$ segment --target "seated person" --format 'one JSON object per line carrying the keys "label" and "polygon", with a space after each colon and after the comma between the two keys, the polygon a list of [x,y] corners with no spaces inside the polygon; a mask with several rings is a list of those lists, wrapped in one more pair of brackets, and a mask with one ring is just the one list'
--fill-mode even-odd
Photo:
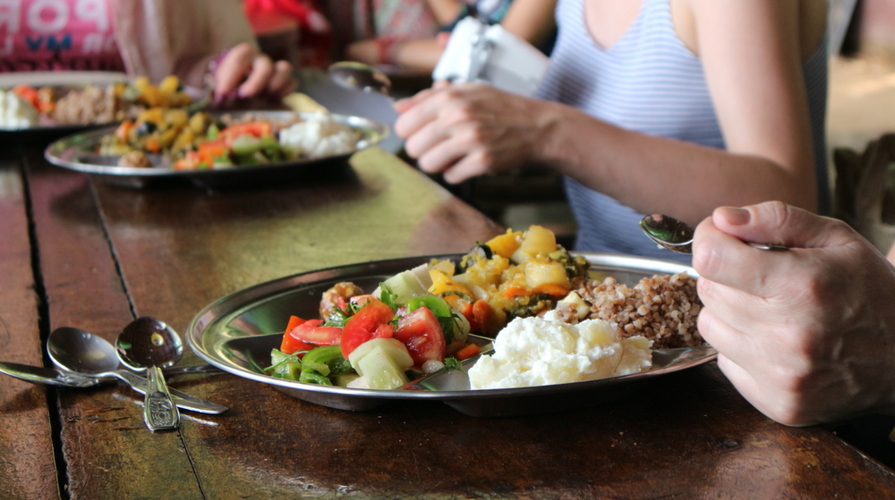
{"label": "seated person", "polygon": [[447,182],[458,183],[476,176],[506,172],[532,163],[545,166],[565,176],[566,192],[578,225],[576,250],[634,254],[656,258],[690,260],[660,249],[643,235],[637,224],[644,214],[664,213],[695,225],[720,205],[745,205],[775,198],[811,211],[826,211],[828,200],[826,152],[824,141],[827,54],[825,44],[827,1],[734,0],[721,3],[711,0],[558,0],[555,13],[558,32],[549,70],[535,100],[476,83],[437,86],[394,104],[400,115],[394,126],[397,135],[405,139],[405,150],[424,172],[441,173]]}
{"label": "seated person", "polygon": [[461,5],[453,0],[456,7],[461,7],[449,20],[438,35],[430,38],[412,38],[395,36],[357,42],[349,46],[345,54],[348,59],[374,65],[384,64],[392,65],[409,72],[431,74],[443,52],[451,31],[458,21],[472,14],[488,24],[499,24],[512,33],[537,46],[547,54],[552,46],[552,37],[554,30],[552,23],[545,23],[542,19],[551,19],[555,0],[479,0]]}
{"label": "seated person", "polygon": [[51,3],[26,0],[6,4],[0,13],[7,22],[0,22],[0,40],[5,40],[0,53],[0,71],[94,70],[125,71],[132,77],[146,76],[155,84],[168,75],[176,75],[184,84],[204,88],[209,82],[218,101],[235,97],[241,98],[259,95],[282,96],[296,87],[291,65],[285,61],[274,62],[260,52],[239,2],[207,0],[119,0],[81,3],[73,0]]}

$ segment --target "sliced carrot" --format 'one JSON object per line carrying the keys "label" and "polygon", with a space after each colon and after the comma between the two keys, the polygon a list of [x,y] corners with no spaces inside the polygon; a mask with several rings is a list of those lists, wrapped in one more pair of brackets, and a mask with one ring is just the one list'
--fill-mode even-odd
{"label": "sliced carrot", "polygon": [[146,149],[150,152],[160,152],[161,148],[160,144],[157,138],[153,137],[149,137],[146,141],[145,145]]}
{"label": "sliced carrot", "polygon": [[129,131],[133,128],[134,122],[127,120],[123,121],[115,131],[115,135],[122,143],[127,144]]}
{"label": "sliced carrot", "polygon": [[485,300],[477,300],[473,305],[472,311],[474,319],[481,329],[487,328],[492,321],[494,314],[492,307]]}
{"label": "sliced carrot", "polygon": [[464,301],[465,304],[462,310],[462,313],[470,324],[470,332],[480,332],[480,326],[475,318],[474,313],[474,303]]}
{"label": "sliced carrot", "polygon": [[564,296],[569,292],[569,288],[563,286],[558,284],[548,283],[531,289],[515,286],[509,287],[501,293],[506,298],[511,298],[519,296],[525,296],[539,294],[546,294],[554,296]]}
{"label": "sliced carrot", "polygon": [[460,350],[456,353],[455,357],[458,361],[462,361],[470,358],[474,356],[480,352],[479,346],[475,344],[470,344]]}

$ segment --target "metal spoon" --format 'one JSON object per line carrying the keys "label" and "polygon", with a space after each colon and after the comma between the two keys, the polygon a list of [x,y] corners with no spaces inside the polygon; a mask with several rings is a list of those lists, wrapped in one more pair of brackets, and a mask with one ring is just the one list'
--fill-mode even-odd
{"label": "metal spoon", "polygon": [[[644,217],[639,223],[642,230],[649,238],[660,246],[677,253],[692,254],[692,246],[695,230],[690,226],[683,222],[668,216],[660,214],[655,214]],[[764,250],[781,251],[789,250],[787,246],[750,242],[745,242],[755,248]]]}
{"label": "metal spoon", "polygon": [[148,370],[148,384],[144,402],[144,422],[151,431],[176,429],[179,425],[180,418],[160,368],[175,364],[181,358],[183,351],[182,341],[176,332],[165,323],[150,317],[141,317],[128,324],[116,339],[116,348],[120,361],[135,371]]}
{"label": "metal spoon", "polygon": [[344,88],[355,90],[360,90],[366,92],[376,92],[387,96],[390,94],[392,86],[390,80],[386,74],[376,68],[360,62],[344,61],[334,63],[328,67],[328,73],[332,81]]}
{"label": "metal spoon", "polygon": [[[61,369],[88,378],[103,381],[114,377],[127,383],[140,394],[146,393],[147,380],[132,372],[119,369],[119,360],[114,346],[103,338],[77,328],[62,327],[52,331],[47,340],[47,349],[52,362]],[[229,408],[190,395],[175,389],[171,389],[172,396],[176,405],[180,408],[202,413],[217,414],[224,412]],[[186,367],[181,373],[198,373],[195,367]],[[45,383],[53,383],[31,376],[27,380]],[[54,375],[53,379],[60,379]]]}

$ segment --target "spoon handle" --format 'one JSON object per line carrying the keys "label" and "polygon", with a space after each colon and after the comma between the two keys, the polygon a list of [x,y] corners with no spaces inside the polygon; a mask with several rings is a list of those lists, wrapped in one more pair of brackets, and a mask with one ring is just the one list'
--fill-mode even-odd
{"label": "spoon handle", "polygon": [[11,362],[0,362],[0,372],[13,377],[30,382],[66,387],[80,387],[82,388],[91,387],[110,380],[101,378],[84,376],[65,371]]}
{"label": "spoon handle", "polygon": [[[170,394],[174,402],[179,408],[196,412],[208,414],[219,414],[228,410],[228,407],[195,397],[174,388],[168,388]],[[148,381],[144,378],[131,372],[124,370],[118,370],[112,373],[112,374],[130,385],[133,389],[142,394],[145,394]]]}
{"label": "spoon handle", "polygon": [[153,432],[161,430],[173,430],[179,428],[179,413],[172,400],[160,368],[155,365],[148,368],[149,373],[147,389],[145,393],[144,406],[144,421],[147,427]]}
{"label": "spoon handle", "polygon": [[218,373],[223,371],[219,368],[210,364],[198,364],[200,365],[183,366],[163,368],[162,371],[166,377],[177,375],[179,375],[213,373]]}

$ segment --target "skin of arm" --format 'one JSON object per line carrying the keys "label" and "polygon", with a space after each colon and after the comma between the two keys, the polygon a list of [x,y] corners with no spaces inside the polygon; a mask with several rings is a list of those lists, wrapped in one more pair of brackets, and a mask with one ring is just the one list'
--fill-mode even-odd
{"label": "skin of arm", "polygon": [[[817,216],[779,202],[769,202],[742,208],[720,207],[696,228],[693,246],[693,264],[700,277],[696,285],[704,307],[699,313],[698,328],[704,339],[719,351],[718,366],[739,392],[762,413],[783,424],[798,426],[838,421],[873,413],[895,414],[895,381],[889,376],[895,369],[895,268],[876,248],[841,220]],[[790,247],[788,251],[771,252],[752,248],[742,241],[772,242]]]}
{"label": "skin of arm", "polygon": [[567,106],[505,94],[480,84],[428,90],[395,105],[401,115],[396,123],[396,134],[407,139],[404,147],[426,172],[443,172],[448,182],[460,182],[473,176],[509,170],[529,161],[545,164],[644,213],[669,213],[695,225],[719,205],[741,206],[773,198],[811,210],[816,210],[816,182],[806,98],[801,75],[798,24],[798,0],[732,0],[721,3],[710,0],[689,0],[697,33],[697,44],[728,151],[626,131]]}
{"label": "skin of arm", "polygon": [[[544,42],[556,27],[553,16],[556,0],[514,0],[500,25],[507,30],[534,45]],[[423,73],[432,73],[447,43],[447,37],[402,41],[394,50],[395,63],[402,68]],[[349,59],[372,64],[379,64],[379,51],[376,41],[369,40],[351,44],[346,51]],[[445,24],[456,17],[456,13]]]}

